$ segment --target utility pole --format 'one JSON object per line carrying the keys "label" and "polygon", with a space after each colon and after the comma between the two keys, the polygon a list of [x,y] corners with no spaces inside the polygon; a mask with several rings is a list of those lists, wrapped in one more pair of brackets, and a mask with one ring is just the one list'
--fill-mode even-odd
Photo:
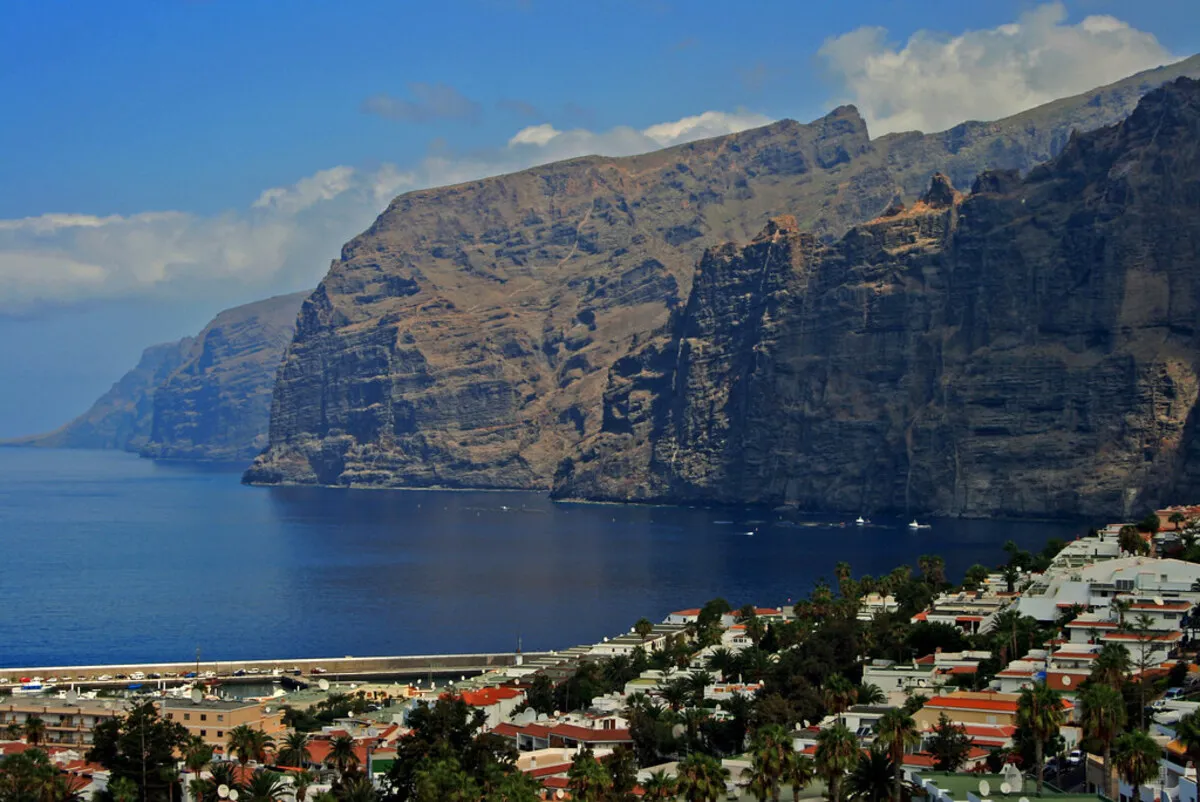
{"label": "utility pole", "polygon": [[196,651],[196,668],[195,672],[197,681],[199,678],[200,674],[199,670],[200,666],[201,650],[199,646],[197,646]]}

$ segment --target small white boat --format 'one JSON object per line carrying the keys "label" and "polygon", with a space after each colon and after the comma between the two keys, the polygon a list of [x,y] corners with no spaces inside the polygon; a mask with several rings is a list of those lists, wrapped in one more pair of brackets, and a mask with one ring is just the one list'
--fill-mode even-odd
{"label": "small white boat", "polygon": [[910,529],[919,529],[920,525],[915,518],[909,525],[908,525]]}
{"label": "small white boat", "polygon": [[12,689],[13,696],[20,695],[38,695],[46,693],[54,687],[53,685],[44,685],[40,682],[32,682],[24,683],[18,687]]}
{"label": "small white boat", "polygon": [[862,516],[860,516],[855,520],[856,525],[861,526],[865,525],[866,522]]}

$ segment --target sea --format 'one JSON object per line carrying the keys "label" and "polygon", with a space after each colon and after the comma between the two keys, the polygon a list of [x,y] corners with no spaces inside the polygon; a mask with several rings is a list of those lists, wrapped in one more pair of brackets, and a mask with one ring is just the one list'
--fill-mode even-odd
{"label": "sea", "polygon": [[953,579],[974,563],[998,564],[1006,539],[1035,550],[1051,538],[1083,535],[1088,523],[944,519],[921,520],[930,528],[911,530],[903,518],[875,518],[858,527],[851,516],[780,514],[772,510],[562,503],[538,493],[247,487],[240,484],[240,467],[154,462],[121,452],[0,448],[0,666],[50,666],[157,661],[222,660],[389,655],[562,649],[626,632],[640,616],[654,620],[721,595],[733,604],[776,606],[804,596],[842,560],[857,574],[881,575],[924,554],[941,555]]}

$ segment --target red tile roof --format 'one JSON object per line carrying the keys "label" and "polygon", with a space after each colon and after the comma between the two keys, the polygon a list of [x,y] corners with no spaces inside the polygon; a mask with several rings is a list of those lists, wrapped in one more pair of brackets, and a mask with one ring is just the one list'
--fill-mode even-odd
{"label": "red tile roof", "polygon": [[497,704],[502,701],[524,696],[524,692],[518,689],[509,687],[487,687],[472,691],[463,691],[460,696],[466,704],[475,707],[486,707]]}
{"label": "red tile roof", "polygon": [[1107,633],[1101,637],[1105,640],[1119,640],[1157,642],[1172,642],[1182,639],[1182,632],[1176,630],[1171,632],[1161,633],[1149,633],[1144,637],[1138,633],[1130,632],[1121,632]]}
{"label": "red tile roof", "polygon": [[1130,610],[1154,610],[1177,611],[1188,611],[1192,606],[1186,601],[1165,601],[1161,605],[1151,601],[1149,602],[1144,601],[1140,602],[1135,602],[1130,605]]}

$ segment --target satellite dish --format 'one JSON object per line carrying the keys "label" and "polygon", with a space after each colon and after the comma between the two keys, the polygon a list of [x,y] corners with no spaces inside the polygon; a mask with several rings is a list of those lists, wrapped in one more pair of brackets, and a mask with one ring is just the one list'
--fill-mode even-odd
{"label": "satellite dish", "polygon": [[67,703],[73,705],[77,703],[79,697],[77,691],[73,688],[67,692],[66,699]]}
{"label": "satellite dish", "polygon": [[1000,786],[1000,790],[1003,795],[1008,795],[1012,790],[1010,785],[1006,782],[1002,782]]}
{"label": "satellite dish", "polygon": [[319,689],[323,691],[328,691],[330,686],[329,680],[321,679],[318,683]]}
{"label": "satellite dish", "polygon": [[224,784],[219,785],[217,790],[219,797],[223,798],[227,798],[229,796],[230,790],[227,784]]}
{"label": "satellite dish", "polygon": [[1061,680],[1064,686],[1068,686],[1071,685],[1071,677],[1068,675],[1064,675]]}
{"label": "satellite dish", "polygon": [[193,688],[190,694],[190,697],[193,703],[198,704],[202,702],[204,694],[202,690],[198,688]]}
{"label": "satellite dish", "polygon": [[231,802],[235,802],[239,797],[239,793],[237,789],[231,789],[229,793],[229,798]]}
{"label": "satellite dish", "polygon": [[985,798],[989,796],[991,790],[989,782],[986,780],[981,780],[978,787],[981,798]]}
{"label": "satellite dish", "polygon": [[1022,797],[1017,801],[1020,802],[1030,802],[1030,800],[1026,797]]}

